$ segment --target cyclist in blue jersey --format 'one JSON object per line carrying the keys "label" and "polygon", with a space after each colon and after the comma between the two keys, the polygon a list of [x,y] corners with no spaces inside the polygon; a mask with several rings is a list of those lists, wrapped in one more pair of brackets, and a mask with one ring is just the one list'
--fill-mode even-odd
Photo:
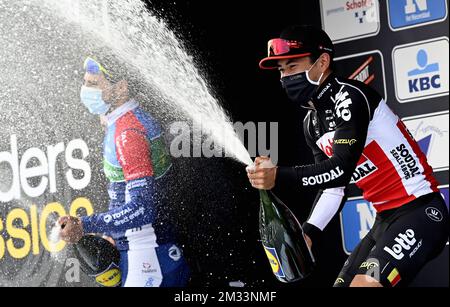
{"label": "cyclist in blue jersey", "polygon": [[165,193],[168,177],[172,164],[166,148],[161,127],[155,119],[140,108],[138,102],[130,97],[129,85],[126,80],[119,80],[99,63],[91,58],[87,58],[84,64],[86,72],[81,92],[81,100],[91,113],[102,117],[102,121],[106,128],[106,135],[104,141],[104,172],[110,183],[108,191],[110,199],[109,211],[82,218],[68,217],[60,218],[59,223],[65,226],[61,233],[61,238],[70,243],[77,243],[84,234],[103,234],[113,238],[121,254],[122,287],[185,287],[191,274],[180,249],[175,242],[173,232],[164,212],[167,199]]}

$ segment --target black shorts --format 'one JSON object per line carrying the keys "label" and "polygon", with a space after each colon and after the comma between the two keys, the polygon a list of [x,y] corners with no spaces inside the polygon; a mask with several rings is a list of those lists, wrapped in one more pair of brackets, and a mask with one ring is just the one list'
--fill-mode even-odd
{"label": "black shorts", "polygon": [[438,256],[443,250],[448,241],[449,233],[449,224],[448,210],[442,197],[439,193],[433,193],[419,198],[404,206],[378,214],[374,226],[350,256],[344,266],[335,283],[334,287],[348,287],[356,275],[367,275],[376,279],[385,287],[403,287],[409,284],[424,266],[428,262]]}

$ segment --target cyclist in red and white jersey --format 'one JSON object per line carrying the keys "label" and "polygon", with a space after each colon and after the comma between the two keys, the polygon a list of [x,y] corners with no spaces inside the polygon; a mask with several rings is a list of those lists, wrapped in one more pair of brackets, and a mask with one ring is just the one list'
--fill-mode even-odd
{"label": "cyclist in red and white jersey", "polygon": [[312,244],[339,210],[345,199],[345,188],[350,183],[354,183],[363,191],[365,199],[371,202],[377,211],[377,218],[374,226],[346,262],[335,284],[336,287],[349,286],[407,286],[425,264],[441,253],[448,239],[448,210],[438,188],[438,184],[424,154],[403,123],[388,106],[385,100],[373,89],[361,82],[338,77],[333,71],[334,45],[325,32],[311,26],[293,26],[285,30],[280,37],[269,42],[269,56],[260,62],[261,69],[278,69],[281,74],[281,81],[290,99],[309,110],[304,122],[305,138],[315,157],[315,164],[295,167],[272,167],[268,158],[264,157],[256,159],[255,168],[248,168],[248,176],[254,188],[261,189],[271,189],[278,185],[294,185],[298,189],[321,189],[313,207],[312,213],[304,227],[307,240]]}

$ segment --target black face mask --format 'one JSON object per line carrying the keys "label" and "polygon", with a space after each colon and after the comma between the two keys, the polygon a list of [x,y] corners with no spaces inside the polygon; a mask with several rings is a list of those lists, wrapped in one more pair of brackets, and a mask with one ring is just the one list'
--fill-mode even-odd
{"label": "black face mask", "polygon": [[298,103],[302,106],[308,106],[308,102],[312,99],[318,88],[323,75],[323,73],[317,82],[312,81],[309,77],[309,72],[315,64],[315,62],[309,70],[301,73],[281,78],[281,82],[284,89],[285,89],[289,99],[296,103]]}
{"label": "black face mask", "polygon": [[318,87],[317,85],[314,85],[309,82],[306,76],[306,72],[298,74],[289,76],[281,79],[282,85],[286,92],[290,100],[296,103],[298,103],[302,106],[307,106],[309,101],[311,100]]}

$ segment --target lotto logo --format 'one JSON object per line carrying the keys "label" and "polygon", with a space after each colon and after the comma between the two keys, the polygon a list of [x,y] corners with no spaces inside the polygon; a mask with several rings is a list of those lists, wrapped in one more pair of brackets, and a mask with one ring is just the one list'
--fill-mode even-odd
{"label": "lotto logo", "polygon": [[[385,251],[397,260],[399,260],[403,259],[405,255],[404,253],[405,251],[409,251],[414,247],[417,242],[417,240],[415,237],[415,233],[413,230],[409,229],[404,233],[406,234],[401,233],[393,240],[397,243],[390,247],[384,247],[384,251]],[[410,253],[410,257],[414,256]],[[417,248],[412,251],[417,251]]]}
{"label": "lotto logo", "polygon": [[341,118],[345,121],[350,121],[352,117],[352,112],[351,114],[350,108],[353,103],[347,91],[344,92],[344,86],[342,86],[338,94],[333,98],[331,98],[333,102],[335,105],[336,114],[338,118]]}

